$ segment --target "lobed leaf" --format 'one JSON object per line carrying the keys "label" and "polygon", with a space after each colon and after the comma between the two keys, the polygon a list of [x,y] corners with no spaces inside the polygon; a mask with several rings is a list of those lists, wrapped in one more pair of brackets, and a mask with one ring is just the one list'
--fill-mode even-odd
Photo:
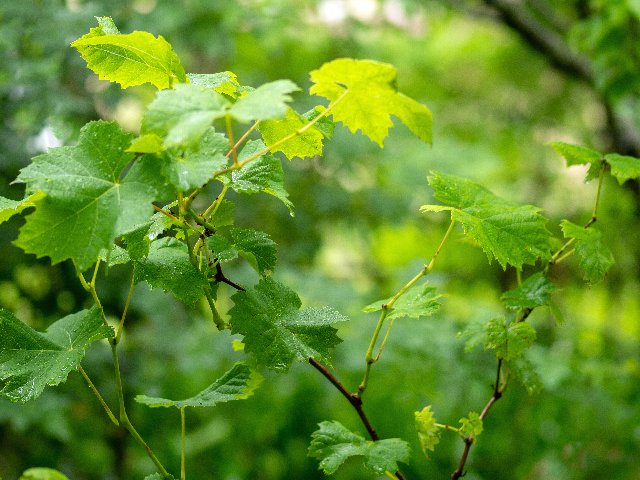
{"label": "lobed leaf", "polygon": [[398,470],[397,462],[407,462],[410,454],[409,444],[400,439],[396,438],[374,441],[367,441],[362,437],[352,432],[337,421],[324,421],[319,424],[320,428],[312,434],[312,440],[308,451],[308,455],[321,461],[319,467],[327,475],[333,474],[347,459],[353,456],[364,456],[364,465],[378,474],[382,474],[386,471],[393,472]]}
{"label": "lobed leaf", "polygon": [[495,351],[497,358],[501,358],[507,361],[513,360],[521,356],[525,350],[533,344],[536,338],[536,333],[534,328],[527,322],[515,322],[507,323],[504,318],[497,318],[489,321],[485,326],[486,336],[484,342],[485,350],[491,349]]}
{"label": "lobed leaf", "polygon": [[109,17],[100,17],[98,27],[71,43],[87,63],[88,68],[97,73],[100,79],[107,80],[119,83],[123,88],[149,83],[160,89],[166,89],[172,87],[175,83],[187,81],[186,75],[178,57],[169,43],[161,36],[155,37],[147,32],[138,31],[128,34],[120,34],[118,30]]}
{"label": "lobed leaf", "polygon": [[358,60],[342,58],[324,64],[318,69],[311,72],[311,79],[314,84],[310,90],[311,94],[322,96],[332,102],[341,99],[334,104],[331,111],[334,121],[343,123],[354,133],[358,130],[382,147],[392,123],[390,116],[393,115],[400,119],[413,133],[425,142],[431,143],[432,116],[429,108],[397,92],[396,83],[396,70],[392,65],[368,60]]}
{"label": "lobed leaf", "polygon": [[549,144],[566,160],[567,166],[570,166],[584,164],[589,164],[590,166],[586,176],[585,181],[588,181],[599,176],[602,168],[602,162],[603,156],[600,152],[581,146],[560,142],[553,142]]}
{"label": "lobed leaf", "polygon": [[545,260],[550,258],[551,234],[545,228],[546,218],[539,214],[540,209],[530,205],[519,205],[496,196],[485,188],[469,180],[433,171],[428,178],[436,199],[450,206],[444,207],[440,205],[422,205],[421,212],[450,210],[451,219],[461,223],[465,233],[483,249],[490,261],[495,258],[505,270],[508,263],[519,269],[525,264],[535,264],[538,258]]}
{"label": "lobed leaf", "polygon": [[227,95],[233,98],[237,97],[242,88],[237,80],[237,76],[233,72],[228,71],[211,74],[186,74],[191,84],[215,90],[216,92]]}
{"label": "lobed leaf", "polygon": [[483,421],[479,418],[479,414],[476,412],[469,412],[469,415],[460,419],[460,434],[465,437],[475,438],[482,433],[483,429]]}
{"label": "lobed leaf", "polygon": [[138,402],[154,407],[174,407],[178,408],[191,407],[212,407],[219,403],[245,399],[251,396],[262,380],[262,376],[243,363],[236,363],[230,370],[212,384],[196,395],[184,400],[173,400],[161,398],[149,397],[145,395],[139,395],[134,399]]}
{"label": "lobed leaf", "polygon": [[36,201],[36,210],[28,216],[15,243],[26,252],[36,254],[38,258],[48,255],[54,264],[70,258],[74,259],[79,269],[84,270],[94,263],[102,249],[108,249],[115,237],[146,221],[152,213],[152,202],[163,198],[166,193],[164,182],[158,178],[156,167],[149,158],[141,158],[129,167],[134,155],[124,152],[131,140],[131,135],[123,132],[117,124],[103,121],[89,122],[81,130],[77,146],[54,148],[34,158],[32,164],[22,169],[16,181],[27,183],[28,192],[43,191],[47,196]]}
{"label": "lobed leaf", "polygon": [[230,311],[232,332],[243,334],[246,353],[253,353],[260,364],[277,371],[286,372],[294,361],[306,362],[310,357],[329,362],[329,350],[341,341],[336,335],[336,329],[330,325],[348,319],[329,307],[311,307],[300,310],[301,304],[298,295],[287,287],[266,276],[253,289],[238,292],[231,297],[234,304]]}
{"label": "lobed leaf", "polygon": [[601,232],[593,226],[587,228],[581,227],[567,220],[562,220],[561,225],[563,233],[566,238],[571,238],[575,239],[576,243],[575,251],[579,258],[580,265],[584,272],[584,279],[592,283],[595,283],[602,280],[610,268],[615,262],[612,252],[601,239]]}
{"label": "lobed leaf", "polygon": [[272,120],[266,120],[260,123],[260,132],[265,143],[273,152],[280,151],[290,160],[296,157],[304,158],[317,156],[322,154],[324,134],[314,125],[302,133],[272,148],[272,146],[290,134],[303,128],[309,121],[292,109],[288,109],[282,119]]}
{"label": "lobed leaf", "polygon": [[151,243],[147,257],[137,260],[135,268],[135,282],[145,280],[150,286],[161,288],[165,291],[171,292],[176,298],[187,304],[193,303],[202,297],[204,288],[208,287],[208,279],[191,263],[186,244],[170,237],[165,237]]}
{"label": "lobed leaf", "polygon": [[230,239],[220,234],[213,235],[207,239],[207,245],[217,259],[220,263],[224,263],[234,260],[240,255],[246,259],[251,266],[261,275],[269,275],[275,267],[277,261],[276,252],[276,245],[265,232],[250,229],[234,228],[230,232]]}
{"label": "lobed leaf", "polygon": [[45,333],[38,332],[19,320],[10,312],[0,309],[0,379],[4,381],[4,385],[0,392],[0,396],[15,402],[23,403],[38,397],[47,385],[54,386],[65,381],[70,371],[78,369],[89,344],[97,340],[113,336],[113,330],[103,324],[100,311],[96,306],[67,316],[57,321],[49,327]]}
{"label": "lobed leaf", "polygon": [[[417,287],[410,290],[399,298],[388,312],[386,318],[389,319],[397,317],[402,317],[417,318],[430,316],[436,313],[440,307],[439,299],[443,296],[436,294],[436,288],[428,286],[428,284],[424,284],[422,288]],[[387,304],[393,297],[374,302],[363,309],[364,312],[373,312],[382,310],[382,304]]]}
{"label": "lobed leaf", "polygon": [[640,178],[640,159],[635,157],[621,155],[612,153],[603,156],[611,168],[611,173],[618,181],[620,185],[630,179]]}
{"label": "lobed leaf", "polygon": [[266,120],[284,117],[288,109],[287,103],[291,102],[292,98],[289,94],[300,89],[296,84],[289,80],[279,80],[264,84],[241,97],[233,105],[229,112],[232,117],[241,122],[245,122]]}
{"label": "lobed leaf", "polygon": [[0,224],[8,220],[13,216],[20,213],[25,209],[36,206],[36,202],[40,200],[45,196],[44,192],[36,192],[22,200],[12,200],[4,197],[0,197]]}
{"label": "lobed leaf", "polygon": [[503,304],[509,309],[515,310],[524,309],[531,309],[550,304],[551,298],[551,294],[557,290],[556,286],[542,273],[537,273],[527,278],[524,282],[516,288],[505,292],[501,297]]}
{"label": "lobed leaf", "polygon": [[440,441],[440,436],[441,432],[440,427],[437,426],[435,418],[430,405],[425,407],[420,411],[414,412],[415,420],[415,425],[418,435],[423,453],[428,457],[427,451],[434,451],[435,447]]}

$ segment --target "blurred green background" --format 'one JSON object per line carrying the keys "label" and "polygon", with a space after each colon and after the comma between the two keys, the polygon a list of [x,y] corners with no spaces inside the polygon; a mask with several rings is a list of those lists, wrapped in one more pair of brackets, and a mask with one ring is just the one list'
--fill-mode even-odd
{"label": "blurred green background", "polygon": [[[296,207],[294,219],[277,200],[259,195],[242,200],[236,224],[266,230],[279,245],[278,279],[298,290],[305,305],[331,304],[353,320],[339,330],[344,342],[336,349],[334,364],[338,376],[352,389],[361,378],[366,346],[377,316],[361,313],[362,306],[393,293],[413,276],[434,251],[448,224],[446,214],[421,215],[417,207],[431,200],[425,176],[433,169],[472,178],[504,197],[541,206],[555,234],[560,218],[585,223],[590,217],[596,185],[583,183],[584,169],[568,168],[546,143],[559,140],[640,156],[640,2],[633,0],[502,1],[336,0],[142,0],[44,1],[1,2],[0,17],[0,196],[22,198],[21,185],[11,185],[20,168],[48,147],[72,143],[83,123],[100,117],[119,121],[126,129],[136,130],[143,106],[154,97],[151,87],[125,90],[97,79],[68,44],[95,25],[94,15],[111,16],[122,31],[144,30],[163,35],[174,47],[188,72],[209,73],[232,70],[246,86],[287,77],[307,89],[309,71],[332,59],[345,56],[386,61],[397,66],[399,90],[430,106],[434,115],[434,144],[427,147],[398,124],[381,150],[361,135],[352,136],[339,126],[322,159],[285,162],[286,186]],[[542,389],[531,395],[514,382],[486,419],[485,430],[471,451],[466,479],[636,479],[640,474],[640,203],[637,183],[605,182],[598,224],[617,261],[603,283],[585,285],[574,258],[553,269],[552,278],[563,289],[554,296],[557,314],[539,308],[530,318],[540,339],[527,355],[539,372]],[[413,412],[431,403],[439,421],[454,424],[471,410],[480,411],[490,396],[496,363],[491,352],[466,352],[456,334],[469,323],[501,314],[500,292],[514,286],[515,273],[492,264],[457,232],[446,246],[430,281],[446,294],[441,312],[430,319],[398,321],[382,360],[374,368],[364,406],[382,437],[401,437],[412,443],[412,462],[401,469],[409,479],[448,478],[457,465],[463,442],[447,434],[429,460],[422,455],[413,427]],[[251,399],[188,412],[187,479],[323,479],[315,460],[305,456],[309,438],[319,421],[334,419],[365,435],[348,403],[309,365],[297,365],[287,376],[270,375]],[[120,354],[132,420],[171,472],[179,471],[179,416],[176,410],[148,409],[131,400],[136,393],[183,399],[201,390],[243,356],[231,349],[229,334],[213,332],[203,305],[188,309],[161,292],[138,285]],[[74,479],[140,479],[154,471],[151,462],[126,434],[111,425],[79,375],[71,374],[67,382],[24,407],[0,400],[0,478],[13,480],[29,466],[53,466]],[[23,219],[15,218],[0,227],[0,304],[37,329],[90,303],[69,267],[27,257],[11,244]],[[104,343],[90,349],[83,366],[113,405],[111,354]],[[129,271],[115,268],[98,280],[108,313],[117,317],[124,302]],[[374,478],[357,459],[348,461],[333,478],[344,480]],[[256,280],[240,265],[228,274],[242,284]],[[299,93],[297,106],[307,108],[315,100]],[[223,311],[229,306],[222,291]]]}

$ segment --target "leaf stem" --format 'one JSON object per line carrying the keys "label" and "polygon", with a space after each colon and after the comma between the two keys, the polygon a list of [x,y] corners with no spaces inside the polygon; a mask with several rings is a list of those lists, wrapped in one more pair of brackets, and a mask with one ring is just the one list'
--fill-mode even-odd
{"label": "leaf stem", "polygon": [[227,134],[231,149],[230,151],[234,164],[236,167],[239,165],[237,152],[235,148],[235,144],[231,119],[231,115],[226,113],[225,118],[225,122]]}
{"label": "leaf stem", "polygon": [[116,426],[119,426],[119,423],[115,416],[101,394],[99,392],[90,378],[82,367],[80,367],[79,371],[82,375],[88,384],[90,389],[95,395],[110,419]]}
{"label": "leaf stem", "polygon": [[135,266],[132,272],[129,290],[121,318],[116,332],[115,343],[119,343],[124,326],[125,319],[128,311],[129,306],[131,302],[134,288],[135,284],[134,282],[135,278]]}
{"label": "leaf stem", "polygon": [[185,425],[185,413],[186,407],[183,406],[180,410],[181,420],[181,477],[180,475],[181,480],[185,480],[186,477],[185,472],[185,443],[186,445],[185,439],[186,435],[185,434],[186,430]]}
{"label": "leaf stem", "polygon": [[230,150],[226,155],[228,157],[232,155],[237,155],[237,151],[239,147],[248,137],[258,126],[260,122],[261,121],[256,121],[240,138],[235,144],[233,144]]}
{"label": "leaf stem", "polygon": [[375,357],[373,356],[373,352],[383,325],[390,310],[398,299],[403,295],[423,277],[427,275],[434,267],[438,257],[450,235],[455,224],[455,220],[451,220],[450,224],[433,256],[428,264],[423,267],[420,271],[391,298],[391,300],[382,306],[381,312],[365,355],[365,370],[362,381],[358,387],[358,391],[356,395],[361,396],[366,389],[372,364],[378,361],[385,346],[394,322],[390,322],[386,333]]}

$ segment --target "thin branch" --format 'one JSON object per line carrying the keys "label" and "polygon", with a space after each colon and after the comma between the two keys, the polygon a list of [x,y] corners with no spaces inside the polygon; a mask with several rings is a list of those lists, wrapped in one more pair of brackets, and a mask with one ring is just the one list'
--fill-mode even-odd
{"label": "thin branch", "polygon": [[222,270],[220,263],[218,262],[216,265],[216,273],[214,277],[216,281],[225,283],[229,285],[237,290],[242,291],[246,291],[246,289],[240,285],[234,282],[225,276]]}

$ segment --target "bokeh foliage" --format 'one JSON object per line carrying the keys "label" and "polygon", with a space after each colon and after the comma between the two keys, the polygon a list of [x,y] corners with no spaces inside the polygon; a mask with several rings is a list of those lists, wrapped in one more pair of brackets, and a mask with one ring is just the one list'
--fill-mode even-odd
{"label": "bokeh foliage", "polygon": [[[397,290],[434,251],[446,227],[446,215],[420,215],[418,206],[432,202],[425,178],[431,169],[473,178],[504,198],[540,205],[554,221],[567,217],[579,225],[588,220],[595,186],[583,184],[581,167],[566,168],[547,142],[565,140],[612,152],[609,109],[618,109],[637,131],[639,69],[633,48],[639,38],[637,2],[568,1],[556,12],[565,20],[564,39],[594,64],[592,83],[556,67],[477,2],[464,2],[464,9],[451,9],[446,2],[263,0],[216,2],[201,0],[36,1],[3,3],[0,7],[0,195],[18,199],[23,193],[11,182],[30,157],[58,141],[71,145],[85,121],[97,118],[116,119],[129,130],[138,123],[141,107],[151,101],[154,91],[141,86],[125,92],[94,77],[69,45],[93,24],[92,15],[111,15],[122,31],[145,30],[167,37],[190,72],[234,71],[245,85],[286,78],[308,88],[308,72],[326,61],[343,56],[387,61],[398,67],[400,90],[431,107],[434,115],[434,145],[429,149],[402,126],[394,128],[384,151],[363,137],[352,138],[338,129],[322,160],[294,161],[285,165],[287,188],[295,208],[295,218],[275,199],[257,195],[236,212],[239,225],[266,230],[279,246],[280,281],[295,286],[305,305],[329,304],[353,319],[339,328],[343,339],[333,364],[349,386],[357,383],[375,316],[361,313],[362,307]],[[513,384],[490,414],[468,465],[467,479],[592,478],[633,479],[640,468],[637,452],[640,445],[640,211],[637,185],[605,183],[599,227],[617,262],[603,283],[586,285],[572,260],[552,272],[562,291],[554,294],[555,310],[535,311],[530,320],[538,332],[538,341],[527,357],[538,368],[542,388],[532,394]],[[461,447],[458,438],[445,436],[429,461],[421,456],[412,413],[431,403],[438,418],[451,424],[486,402],[495,370],[491,352],[464,352],[464,342],[455,335],[469,323],[500,314],[500,292],[515,285],[515,273],[487,263],[483,252],[455,238],[446,246],[431,282],[447,295],[440,313],[427,319],[398,321],[383,360],[375,367],[367,396],[367,409],[382,437],[403,437],[413,445],[411,464],[403,469],[409,478],[442,478],[454,469]],[[345,401],[316,372],[302,364],[285,376],[269,375],[252,398],[189,415],[188,477],[233,479],[324,478],[306,451],[310,434],[328,414],[354,431],[360,427]],[[148,460],[125,434],[113,428],[78,374],[60,388],[50,390],[26,407],[0,402],[0,477],[11,479],[30,466],[56,467],[75,479],[142,478],[149,472]],[[204,388],[242,356],[228,349],[228,333],[213,334],[200,305],[188,311],[158,291],[139,286],[132,307],[132,322],[124,339],[122,360],[127,393],[178,398]],[[1,227],[0,306],[12,310],[22,320],[42,331],[57,318],[90,304],[68,265],[51,266],[22,254],[8,242],[16,237],[16,218]],[[131,416],[160,457],[179,458],[179,418],[177,412],[145,408],[131,401]],[[115,268],[99,280],[108,312],[116,318],[126,295],[126,273]],[[96,345],[82,365],[113,400],[109,351]],[[363,479],[360,463],[349,461],[334,478]],[[233,277],[252,284],[253,273],[238,269]],[[378,5],[372,16],[355,4]],[[177,329],[183,334],[167,337],[161,332]]]}

